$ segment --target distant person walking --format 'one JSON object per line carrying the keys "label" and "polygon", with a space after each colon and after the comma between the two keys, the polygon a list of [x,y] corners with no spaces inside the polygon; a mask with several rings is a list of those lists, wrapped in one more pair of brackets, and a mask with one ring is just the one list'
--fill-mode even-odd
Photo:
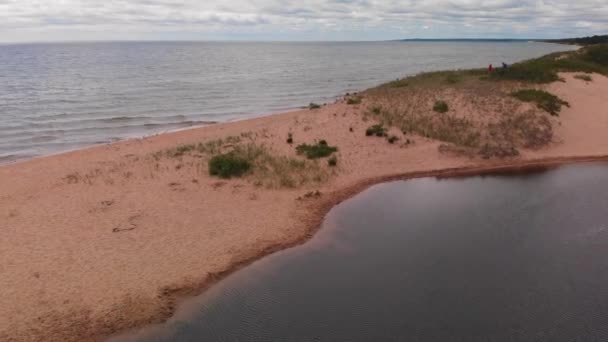
{"label": "distant person walking", "polygon": [[488,68],[488,72],[491,73],[493,72],[493,66],[491,63]]}
{"label": "distant person walking", "polygon": [[507,69],[508,67],[508,65],[504,62],[502,62],[502,65],[503,69]]}

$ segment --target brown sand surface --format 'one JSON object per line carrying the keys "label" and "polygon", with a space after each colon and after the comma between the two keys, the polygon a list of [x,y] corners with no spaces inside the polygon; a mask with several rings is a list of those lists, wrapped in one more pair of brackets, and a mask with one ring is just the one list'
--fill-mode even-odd
{"label": "brown sand surface", "polygon": [[[173,312],[177,297],[199,293],[225,274],[263,255],[304,241],[318,228],[323,216],[331,206],[372,184],[386,180],[428,175],[443,176],[542,166],[582,160],[603,160],[608,154],[608,78],[595,74],[590,84],[564,73],[565,83],[558,82],[549,86],[550,90],[571,103],[556,120],[554,143],[537,150],[525,150],[516,158],[486,160],[439,153],[439,142],[418,136],[411,137],[413,144],[388,144],[385,139],[365,137],[364,131],[371,123],[363,120],[364,105],[348,105],[342,100],[317,110],[303,110],[244,121],[221,124],[90,148],[54,156],[34,159],[0,167],[0,290],[0,341],[70,341],[93,340],[112,333],[165,319]],[[329,168],[323,160],[321,167],[328,176],[324,182],[307,184],[293,188],[260,186],[249,178],[222,180],[208,175],[206,159],[200,156],[167,157],[155,158],[153,153],[186,144],[245,134],[280,155],[295,156],[294,148],[285,142],[288,132],[293,132],[295,144],[323,139],[339,147],[337,168]],[[303,196],[318,189],[320,196]]]}

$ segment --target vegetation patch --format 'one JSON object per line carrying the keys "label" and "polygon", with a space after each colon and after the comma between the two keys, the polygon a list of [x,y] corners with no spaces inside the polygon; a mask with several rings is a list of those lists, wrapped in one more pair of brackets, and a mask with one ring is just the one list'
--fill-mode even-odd
{"label": "vegetation patch", "polygon": [[449,111],[449,107],[447,103],[445,101],[439,100],[440,101],[436,101],[433,107],[433,110],[436,112],[441,113],[445,113]]}
{"label": "vegetation patch", "polygon": [[350,105],[356,105],[361,104],[362,100],[363,99],[359,96],[355,96],[357,97],[351,97],[347,100],[347,104]]}
{"label": "vegetation patch", "polygon": [[460,82],[461,80],[460,76],[455,72],[451,73],[448,73],[445,78],[446,83],[451,84],[455,84]]}
{"label": "vegetation patch", "polygon": [[287,141],[288,144],[293,144],[293,135],[292,133],[288,133],[288,137],[286,141]]}
{"label": "vegetation patch", "polygon": [[325,181],[328,177],[327,172],[320,167],[318,163],[285,156],[279,156],[272,153],[273,152],[265,146],[251,143],[247,144],[240,144],[232,147],[232,151],[212,156],[208,162],[210,175],[226,178],[246,176],[252,180],[255,185],[271,188],[294,188],[309,183],[319,183]]}
{"label": "vegetation patch", "polygon": [[382,107],[378,106],[372,106],[370,110],[373,114],[377,115],[381,114],[382,110]]}
{"label": "vegetation patch", "polygon": [[588,82],[590,82],[592,81],[592,77],[590,75],[584,74],[577,74],[579,75],[575,75],[574,78]]}
{"label": "vegetation patch", "polygon": [[563,104],[564,105],[569,107],[569,103],[552,94],[547,92],[543,90],[533,89],[524,89],[512,93],[511,95],[516,98],[522,101],[527,102],[531,102],[535,103],[540,108],[548,112],[552,115],[557,116],[561,110]]}
{"label": "vegetation patch", "polygon": [[337,161],[338,163],[337,157],[334,155],[332,155],[328,160],[328,164],[330,167],[334,167],[337,166]]}
{"label": "vegetation patch", "polygon": [[221,178],[226,178],[239,177],[248,172],[251,168],[251,162],[233,151],[229,153],[213,156],[208,163],[210,175],[217,176]]}
{"label": "vegetation patch", "polygon": [[485,159],[489,159],[495,157],[499,158],[514,157],[519,155],[519,152],[514,146],[510,145],[493,144],[485,143],[481,148],[478,153]]}
{"label": "vegetation patch", "polygon": [[393,135],[389,137],[388,136],[387,141],[391,144],[393,144],[399,140],[399,138],[397,136]]}
{"label": "vegetation patch", "polygon": [[305,155],[309,159],[317,159],[327,157],[329,156],[338,150],[337,147],[329,146],[325,140],[320,140],[317,144],[313,145],[305,144],[301,144],[296,147],[296,152],[301,155]]}
{"label": "vegetation patch", "polygon": [[322,106],[316,103],[310,103],[308,107],[311,110],[322,108],[320,107]]}
{"label": "vegetation patch", "polygon": [[539,58],[514,64],[507,68],[498,69],[491,74],[491,79],[498,80],[510,80],[531,83],[551,83],[559,80],[558,72],[583,72],[590,73],[595,72],[608,75],[608,44],[599,44],[586,47],[577,51],[557,53],[552,54]]}
{"label": "vegetation patch", "polygon": [[372,136],[383,137],[387,136],[387,129],[381,124],[377,124],[372,126],[371,126],[366,129],[366,136]]}

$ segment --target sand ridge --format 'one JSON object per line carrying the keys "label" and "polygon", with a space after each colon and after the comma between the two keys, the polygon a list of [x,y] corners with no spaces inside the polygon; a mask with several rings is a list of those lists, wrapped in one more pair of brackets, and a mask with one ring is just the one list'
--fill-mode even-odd
{"label": "sand ridge", "polygon": [[[418,136],[411,136],[412,144],[389,144],[383,139],[365,137],[364,131],[371,123],[362,119],[366,105],[347,105],[344,99],[316,110],[302,110],[250,120],[215,125],[101,146],[0,167],[0,225],[3,237],[0,241],[0,285],[4,292],[0,300],[0,341],[37,341],[93,340],[121,330],[161,321],[172,313],[179,296],[197,294],[228,273],[264,255],[305,241],[319,226],[326,212],[334,205],[373,184],[387,180],[427,176],[469,175],[487,171],[503,171],[580,161],[605,160],[608,153],[608,140],[605,136],[608,123],[608,78],[596,74],[590,83],[575,79],[572,74],[563,74],[567,82],[549,85],[550,90],[571,103],[562,111],[552,145],[536,150],[522,150],[520,157],[503,160],[485,160],[439,153],[440,142]],[[208,175],[203,157],[155,158],[154,154],[180,145],[246,134],[279,154],[295,156],[292,146],[284,142],[289,132],[293,133],[295,144],[323,139],[339,147],[337,169],[322,166],[328,180],[292,188],[270,188],[258,186],[248,179],[221,180]],[[318,190],[321,196],[305,196]]]}

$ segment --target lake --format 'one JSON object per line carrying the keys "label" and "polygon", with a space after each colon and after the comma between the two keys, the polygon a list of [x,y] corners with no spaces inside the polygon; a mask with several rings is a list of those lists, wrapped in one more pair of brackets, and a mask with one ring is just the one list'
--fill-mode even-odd
{"label": "lake", "polygon": [[319,232],[306,244],[271,255],[229,276],[200,296],[187,301],[168,323],[111,339],[115,342],[126,341],[608,341],[608,164],[599,163],[574,165],[526,175],[502,175],[439,180],[431,178],[392,182],[375,186],[334,208],[327,216]]}
{"label": "lake", "polygon": [[210,123],[242,119],[296,108],[313,102],[322,103],[331,101],[342,94],[424,71],[444,69],[484,67],[491,63],[512,62],[574,48],[570,46],[542,43],[512,42],[404,42],[298,43],[155,42],[110,42],[106,43],[76,43],[0,45],[0,163],[71,150],[95,144],[148,135]]}

